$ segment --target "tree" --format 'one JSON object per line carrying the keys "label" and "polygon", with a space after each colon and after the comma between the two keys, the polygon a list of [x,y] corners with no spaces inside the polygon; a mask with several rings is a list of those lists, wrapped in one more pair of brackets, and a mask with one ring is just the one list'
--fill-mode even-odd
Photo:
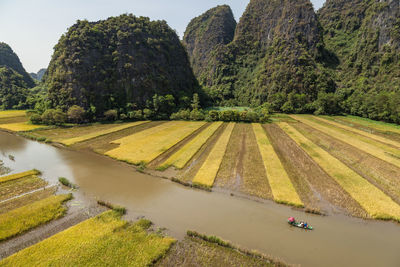
{"label": "tree", "polygon": [[72,122],[77,123],[81,123],[84,121],[85,117],[85,111],[82,107],[75,105],[73,105],[73,106],[69,108],[67,113],[68,119]]}
{"label": "tree", "polygon": [[194,95],[193,93],[193,99],[191,105],[193,109],[194,110],[198,110],[200,107],[200,101],[199,96],[196,92]]}

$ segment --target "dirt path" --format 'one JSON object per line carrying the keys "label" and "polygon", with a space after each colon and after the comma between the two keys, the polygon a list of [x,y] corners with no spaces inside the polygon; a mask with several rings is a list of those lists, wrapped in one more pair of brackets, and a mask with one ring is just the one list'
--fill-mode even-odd
{"label": "dirt path", "polygon": [[0,243],[0,260],[9,256],[23,249],[39,242],[78,223],[79,223],[98,214],[106,210],[95,203],[89,204],[89,206],[83,205],[81,201],[72,200],[67,204],[68,208],[67,214],[63,217],[33,229],[21,235],[6,241]]}

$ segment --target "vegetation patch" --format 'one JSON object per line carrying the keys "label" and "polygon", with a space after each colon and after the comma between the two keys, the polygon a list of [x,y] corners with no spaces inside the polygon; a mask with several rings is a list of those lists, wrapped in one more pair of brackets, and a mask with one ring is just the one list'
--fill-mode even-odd
{"label": "vegetation patch", "polygon": [[193,180],[193,184],[208,187],[212,187],[213,184],[216,177],[225,153],[232,131],[234,127],[235,123],[229,123],[208,156],[206,160],[201,167],[197,173]]}
{"label": "vegetation patch", "polygon": [[170,157],[159,167],[161,168],[165,168],[170,166],[174,166],[175,168],[182,169],[192,158],[209,139],[218,129],[218,128],[224,123],[220,122],[213,123],[195,137]]}
{"label": "vegetation patch", "polygon": [[[381,219],[392,219],[400,222],[400,206],[383,192],[371,184],[365,179],[346,166],[346,165],[334,157],[324,150],[313,143],[294,128],[286,123],[279,123],[280,127],[298,144],[307,144],[306,148],[303,147],[306,151],[321,168],[341,185],[368,213],[372,218]],[[319,155],[316,157],[312,155]]]}
{"label": "vegetation patch", "polygon": [[138,164],[142,162],[147,164],[165,152],[205,124],[205,122],[189,122],[175,121],[173,122],[169,122],[161,125],[114,141],[113,143],[119,144],[120,146],[105,153],[105,155],[134,164]]}
{"label": "vegetation patch", "polygon": [[33,266],[39,264],[47,266],[149,266],[165,255],[175,241],[174,239],[146,232],[151,223],[146,220],[140,220],[133,224],[121,220],[121,214],[114,211],[107,211],[95,217],[78,224],[45,240],[23,250],[1,261],[0,265],[5,266]]}
{"label": "vegetation patch", "polygon": [[272,192],[275,201],[279,203],[291,205],[298,207],[302,207],[304,206],[291,181],[279,159],[263,128],[260,124],[253,124],[253,128],[257,141],[259,148],[263,161],[267,176]]}
{"label": "vegetation patch", "polygon": [[20,234],[28,230],[50,221],[58,218],[64,215],[67,209],[64,207],[63,203],[71,199],[73,194],[68,194],[66,195],[62,195],[52,196],[13,210],[4,214],[0,214],[0,241],[5,240]]}
{"label": "vegetation patch", "polygon": [[59,182],[65,186],[66,186],[72,189],[77,189],[78,187],[78,186],[70,182],[67,178],[63,177],[59,177],[58,180]]}
{"label": "vegetation patch", "polygon": [[126,214],[126,208],[119,205],[116,205],[105,201],[99,200],[98,199],[97,203],[102,206],[106,207],[112,210],[121,214],[122,215]]}
{"label": "vegetation patch", "polygon": [[135,122],[123,124],[119,126],[116,126],[111,128],[98,131],[97,130],[91,133],[90,133],[80,136],[68,139],[61,140],[60,143],[64,144],[68,146],[94,138],[105,135],[128,128],[140,125],[141,124],[149,122],[147,121],[138,121],[140,122]]}

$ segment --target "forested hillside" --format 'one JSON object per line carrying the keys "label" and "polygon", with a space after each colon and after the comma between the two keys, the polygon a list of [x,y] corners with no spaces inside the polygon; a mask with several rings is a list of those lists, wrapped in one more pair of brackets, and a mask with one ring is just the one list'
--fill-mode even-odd
{"label": "forested hillside", "polygon": [[[93,116],[102,116],[105,111],[112,109],[122,112],[145,108],[151,106],[158,112],[170,113],[176,106],[189,107],[193,94],[199,91],[198,84],[194,76],[185,50],[175,32],[169,27],[165,21],[151,21],[147,18],[127,14],[96,22],[79,21],[68,30],[59,40],[44,78],[44,83],[49,91],[48,98],[52,107],[61,109],[65,111],[71,106],[76,105],[82,107]],[[156,107],[153,107],[154,98]]]}
{"label": "forested hillside", "polygon": [[[259,105],[267,101],[272,102],[276,110],[283,110],[289,112],[305,112],[311,109],[308,104],[312,103],[317,97],[319,92],[331,92],[335,91],[335,85],[325,67],[330,61],[329,55],[324,49],[322,34],[318,21],[311,2],[307,0],[296,1],[292,0],[252,0],[247,7],[236,28],[233,41],[224,46],[220,45],[215,47],[212,51],[205,51],[205,58],[210,57],[206,74],[198,75],[200,83],[204,86],[215,103],[226,105]],[[199,29],[204,21],[196,18],[190,23],[188,28],[193,28],[197,22]],[[188,38],[188,29],[184,38]]]}
{"label": "forested hillside", "polygon": [[28,88],[33,87],[35,83],[23,67],[17,55],[13,51],[10,46],[5,43],[0,42],[0,109],[7,109],[26,108],[26,102],[29,92]]}
{"label": "forested hillside", "polygon": [[372,0],[328,0],[318,14],[324,33],[325,42],[328,49],[335,52],[340,62],[334,77],[339,87],[337,92],[343,99],[343,110],[349,113],[374,119],[390,121],[400,123],[400,29],[400,4],[398,0],[386,0],[382,1]]}

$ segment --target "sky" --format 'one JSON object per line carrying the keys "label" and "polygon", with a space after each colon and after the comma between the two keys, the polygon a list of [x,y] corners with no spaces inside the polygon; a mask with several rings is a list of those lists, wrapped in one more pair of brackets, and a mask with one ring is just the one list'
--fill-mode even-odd
{"label": "sky", "polygon": [[[175,29],[181,38],[187,25],[191,19],[218,5],[227,4],[231,6],[237,22],[248,4],[249,0],[67,0],[0,0],[0,42],[8,43],[17,55],[28,72],[36,72],[42,68],[47,68],[53,52],[53,48],[63,33],[79,19],[86,19],[90,21],[95,21],[126,13],[131,13],[137,16],[146,16],[154,20],[165,20],[171,28]],[[325,0],[311,0],[316,10],[322,6]]]}

